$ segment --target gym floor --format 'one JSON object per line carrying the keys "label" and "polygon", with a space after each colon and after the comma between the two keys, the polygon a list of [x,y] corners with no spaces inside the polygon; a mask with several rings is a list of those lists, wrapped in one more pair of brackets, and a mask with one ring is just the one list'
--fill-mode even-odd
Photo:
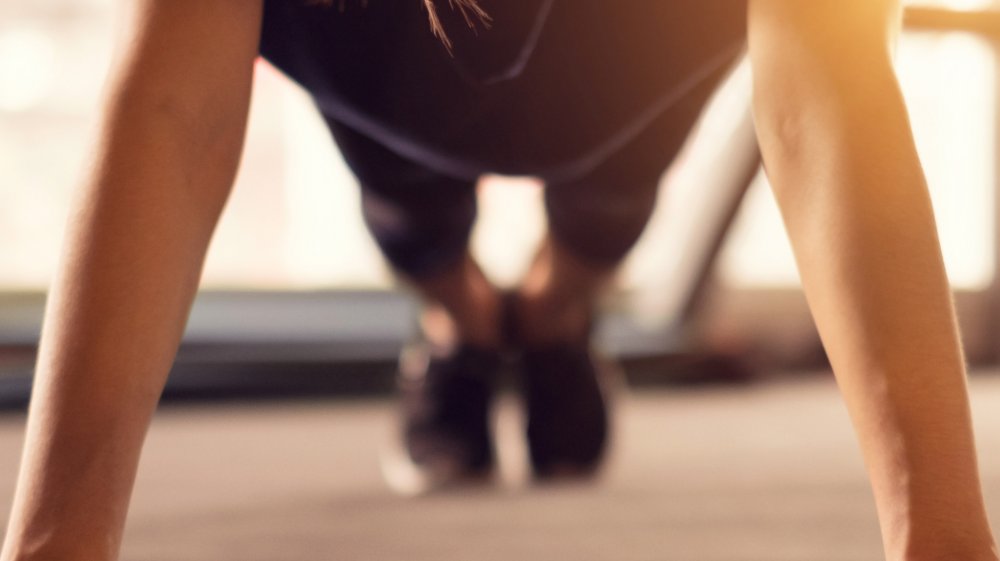
{"label": "gym floor", "polygon": [[[304,560],[535,560],[698,561],[867,560],[881,558],[877,523],[860,456],[832,377],[821,375],[735,387],[632,392],[619,400],[616,447],[606,476],[591,485],[533,486],[526,477],[516,402],[507,398],[498,416],[503,475],[497,486],[408,498],[392,493],[382,481],[379,464],[395,425],[392,404],[384,400],[164,406],[151,428],[136,487],[122,559],[147,561]],[[1000,381],[999,375],[979,374],[972,378],[973,406],[988,504],[994,521],[1000,521]],[[0,509],[9,506],[23,430],[23,414],[0,416]]]}

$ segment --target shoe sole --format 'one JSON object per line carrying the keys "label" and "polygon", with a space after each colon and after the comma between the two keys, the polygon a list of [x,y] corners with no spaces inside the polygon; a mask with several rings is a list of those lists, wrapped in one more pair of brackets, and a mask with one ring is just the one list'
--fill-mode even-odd
{"label": "shoe sole", "polygon": [[472,473],[464,472],[455,466],[444,465],[432,466],[419,465],[412,461],[407,452],[399,445],[385,445],[380,452],[380,470],[384,480],[391,490],[403,496],[419,496],[444,491],[492,486],[496,479],[495,469]]}

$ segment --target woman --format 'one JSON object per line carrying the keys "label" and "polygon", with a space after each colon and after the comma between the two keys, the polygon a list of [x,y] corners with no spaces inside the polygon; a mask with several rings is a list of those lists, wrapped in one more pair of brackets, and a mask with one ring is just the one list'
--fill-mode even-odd
{"label": "woman", "polygon": [[[805,290],[857,431],[873,487],[888,560],[998,560],[980,492],[961,351],[928,196],[891,62],[891,42],[900,17],[896,0],[772,0],[677,2],[570,0],[527,3],[506,11],[500,1],[480,4],[504,31],[488,49],[463,36],[438,8],[455,53],[453,62],[415,21],[419,2],[369,0],[364,11],[348,5],[341,20],[289,0],[141,0],[112,83],[96,166],[75,208],[65,257],[50,297],[23,463],[9,531],[0,559],[115,559],[143,437],[183,330],[207,243],[233,180],[245,126],[253,62],[259,51],[312,91],[365,189],[365,214],[386,254],[432,303],[427,320],[432,347],[445,347],[415,386],[416,401],[468,402],[475,391],[488,403],[488,385],[452,368],[468,348],[476,372],[487,372],[505,338],[500,327],[505,314],[525,355],[555,350],[557,363],[578,365],[537,391],[554,404],[590,403],[575,415],[592,424],[588,441],[534,457],[539,474],[586,470],[600,454],[603,411],[585,341],[591,301],[645,220],[653,194],[647,182],[663,168],[746,28],[755,79],[754,107],[762,153],[800,265]],[[471,219],[469,183],[482,170],[538,174],[547,181],[552,232],[506,315],[500,298],[466,255],[461,233]],[[447,463],[472,472],[485,465],[467,444],[483,437],[452,431],[451,414],[429,418],[413,413],[410,426],[410,459],[430,466],[444,453]],[[473,387],[456,400],[427,387]],[[562,431],[558,418],[537,420],[540,434]],[[443,324],[455,337],[440,337],[432,325]],[[369,22],[343,27],[348,15]],[[483,414],[476,406],[460,420]]]}

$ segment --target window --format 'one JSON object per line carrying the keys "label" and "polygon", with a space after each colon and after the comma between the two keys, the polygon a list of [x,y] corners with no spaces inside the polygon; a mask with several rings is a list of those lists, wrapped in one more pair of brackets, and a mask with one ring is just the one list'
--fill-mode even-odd
{"label": "window", "polygon": [[[55,266],[68,202],[81,177],[112,43],[114,14],[112,0],[40,0],[0,5],[0,264],[0,290],[43,290]],[[257,72],[250,130],[238,183],[210,251],[204,285],[208,288],[290,290],[318,288],[378,288],[390,285],[389,276],[361,224],[353,180],[304,94],[263,62]],[[965,33],[907,33],[902,42],[898,63],[933,191],[950,273],[957,286],[976,289],[993,281],[993,208],[995,133],[995,53],[987,43]],[[495,178],[483,182],[483,218],[474,242],[491,275],[507,283],[517,277],[541,231],[543,222],[538,190],[530,182]],[[723,280],[734,286],[794,286],[798,281],[773,201],[761,182],[749,195],[721,264]],[[972,10],[998,6],[994,0],[923,0],[913,5]],[[530,223],[515,241],[502,226],[513,212],[521,224]],[[633,266],[627,283],[637,283],[643,268]]]}

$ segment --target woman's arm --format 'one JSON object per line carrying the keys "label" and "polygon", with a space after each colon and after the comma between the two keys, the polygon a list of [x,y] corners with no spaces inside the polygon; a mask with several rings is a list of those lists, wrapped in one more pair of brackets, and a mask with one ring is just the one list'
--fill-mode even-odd
{"label": "woman's arm", "polygon": [[997,560],[997,556],[982,500],[967,397],[964,364],[931,205],[900,90],[891,64],[891,43],[899,15],[898,0],[751,0],[750,50],[755,76],[755,116],[766,166],[796,254],[806,294],[858,434],[875,494],[887,557],[891,560]]}
{"label": "woman's arm", "polygon": [[206,247],[232,184],[241,149],[260,27],[261,0],[144,0],[135,2],[130,36],[114,72],[92,172],[74,205],[62,261],[50,293],[28,423],[26,444],[9,529],[0,559],[115,560],[143,439],[179,342],[197,285]]}

